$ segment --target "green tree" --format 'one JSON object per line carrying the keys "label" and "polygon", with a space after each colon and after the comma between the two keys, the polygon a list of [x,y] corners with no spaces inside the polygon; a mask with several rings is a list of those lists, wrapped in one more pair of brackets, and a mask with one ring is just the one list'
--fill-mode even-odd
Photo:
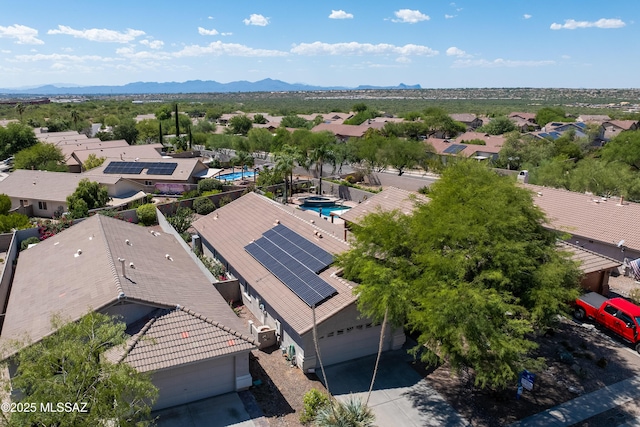
{"label": "green tree", "polygon": [[15,109],[18,113],[20,118],[20,122],[22,122],[24,111],[25,113],[26,108],[23,103],[18,103],[15,105]]}
{"label": "green tree", "polygon": [[236,151],[235,156],[230,159],[230,163],[236,166],[240,166],[241,170],[241,179],[244,179],[244,175],[245,167],[253,167],[255,160],[251,154],[245,151]]}
{"label": "green tree", "polygon": [[254,152],[259,151],[265,152],[269,152],[272,150],[271,145],[272,141],[274,138],[272,134],[267,129],[261,128],[253,128],[249,131],[247,136],[250,148],[250,151]]}
{"label": "green tree", "polygon": [[229,120],[229,127],[227,128],[227,132],[236,135],[242,135],[246,136],[252,127],[252,122],[250,118],[245,115],[236,115]]}
{"label": "green tree", "polygon": [[420,163],[426,155],[426,150],[424,145],[421,141],[406,140],[394,138],[388,138],[382,150],[382,155],[385,159],[385,163],[391,166],[398,171],[398,175],[400,176],[404,173],[406,169],[412,168]]}
{"label": "green tree", "polygon": [[223,184],[221,181],[214,178],[206,178],[199,181],[197,185],[198,192],[201,194],[205,192],[214,190],[218,190],[223,191]]}
{"label": "green tree", "polygon": [[323,170],[325,163],[331,163],[333,166],[333,171],[335,171],[335,155],[334,151],[336,143],[335,136],[329,131],[314,133],[312,137],[313,145],[308,156],[310,161],[314,163],[319,180],[318,194],[322,194],[322,182]]}
{"label": "green tree", "polygon": [[309,129],[309,122],[303,118],[296,115],[288,115],[283,117],[281,121],[281,126],[288,128],[304,128]]}
{"label": "green tree", "polygon": [[136,215],[138,219],[143,225],[147,226],[152,225],[157,223],[157,219],[156,208],[155,204],[150,203],[139,206],[136,210]]}
{"label": "green tree", "polygon": [[512,120],[505,116],[494,118],[488,123],[479,128],[477,131],[487,133],[491,135],[501,135],[506,133],[511,132],[516,130],[516,125]]}
{"label": "green tree", "polygon": [[107,187],[102,185],[97,182],[84,178],[79,183],[74,193],[67,197],[67,202],[72,218],[82,218],[88,216],[88,210],[104,207],[108,204],[109,198]]}
{"label": "green tree", "polygon": [[93,169],[102,165],[106,159],[106,157],[97,157],[94,153],[90,154],[82,165],[83,166],[83,170],[86,171]]}
{"label": "green tree", "polygon": [[8,214],[12,204],[10,197],[5,194],[0,194],[0,215],[6,215]]}
{"label": "green tree", "polygon": [[601,159],[608,161],[618,161],[628,165],[630,167],[635,171],[640,171],[640,130],[630,131],[622,132],[606,144],[601,151]]}
{"label": "green tree", "polygon": [[148,425],[151,406],[157,397],[158,392],[148,376],[140,373],[125,363],[114,364],[109,362],[102,356],[108,349],[124,345],[127,337],[125,333],[126,325],[109,316],[97,313],[89,313],[77,322],[63,323],[60,318],[52,318],[52,325],[57,331],[37,343],[21,349],[16,356],[17,372],[12,381],[12,388],[22,391],[21,403],[27,404],[34,403],[39,407],[41,403],[56,402],[87,403],[87,412],[27,411],[12,413],[8,424],[12,426],[39,425],[63,426],[86,425],[102,425],[107,420],[121,426],[133,426]]}
{"label": "green tree", "polygon": [[175,133],[176,137],[179,137],[180,135],[180,122],[179,117],[178,104],[176,103],[174,107],[175,129],[176,127]]}
{"label": "green tree", "polygon": [[158,121],[163,121],[168,120],[170,119],[172,115],[172,111],[170,106],[166,104],[162,105],[159,109],[155,111],[155,116]]}
{"label": "green tree", "polygon": [[568,118],[565,112],[562,108],[558,107],[544,107],[537,111],[535,119],[536,123],[540,126],[544,126],[552,122],[563,122],[574,121]]}
{"label": "green tree", "polygon": [[80,115],[77,109],[72,109],[70,113],[71,119],[73,121],[74,125],[74,128],[77,132],[78,128],[78,123],[80,120]]}
{"label": "green tree", "polygon": [[159,142],[159,137],[158,133],[159,127],[162,123],[154,119],[147,119],[141,121],[136,124],[136,128],[138,132],[137,140],[138,140],[143,144],[148,144],[155,143]]}
{"label": "green tree", "polygon": [[18,213],[10,213],[6,215],[0,215],[0,233],[6,233],[10,232],[15,229],[16,230],[24,229],[32,227],[32,225],[29,219],[26,215]]}
{"label": "green tree", "polygon": [[215,205],[209,197],[203,196],[196,198],[193,202],[193,207],[196,213],[200,215],[207,215],[215,210]]}
{"label": "green tree", "polygon": [[178,207],[176,211],[173,215],[167,217],[167,222],[180,234],[186,232],[191,226],[195,218],[194,212],[191,208],[187,207]]}
{"label": "green tree", "polygon": [[32,128],[30,126],[19,123],[11,122],[5,127],[0,126],[0,159],[4,159],[17,153],[38,143]]}
{"label": "green tree", "polygon": [[260,114],[255,114],[253,118],[253,123],[258,124],[265,124],[268,122],[264,115]]}
{"label": "green tree", "polygon": [[139,133],[134,119],[122,119],[118,125],[114,127],[113,134],[116,139],[128,141],[126,142],[131,145],[135,145],[137,141]]}
{"label": "green tree", "polygon": [[368,108],[366,104],[362,102],[360,102],[355,104],[354,104],[351,109],[355,112],[358,113],[366,111]]}
{"label": "green tree", "polygon": [[37,144],[23,150],[15,154],[14,168],[19,169],[28,169],[66,172],[68,169],[65,162],[65,158],[62,153],[61,149],[52,144],[46,143],[37,143]]}
{"label": "green tree", "polygon": [[274,171],[278,178],[284,177],[284,179],[288,179],[289,183],[287,186],[291,195],[293,194],[293,170],[296,166],[296,162],[301,159],[301,152],[296,148],[289,145],[284,145],[281,150],[275,153],[274,157],[275,163]]}

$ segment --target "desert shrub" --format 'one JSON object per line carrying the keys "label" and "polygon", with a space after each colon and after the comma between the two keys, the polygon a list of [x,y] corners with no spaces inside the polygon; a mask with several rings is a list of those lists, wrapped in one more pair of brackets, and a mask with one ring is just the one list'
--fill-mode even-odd
{"label": "desert shrub", "polygon": [[206,215],[210,213],[215,210],[215,206],[213,202],[207,197],[200,197],[195,199],[193,203],[193,207],[196,212],[201,215]]}
{"label": "desert shrub", "polygon": [[40,239],[37,237],[29,237],[21,242],[20,249],[21,251],[27,249],[30,244],[35,244],[40,242]]}
{"label": "desert shrub", "polygon": [[221,197],[219,201],[218,206],[221,207],[231,202],[232,202],[232,200],[230,196],[228,195]]}
{"label": "desert shrub", "polygon": [[207,191],[216,190],[222,190],[223,188],[223,183],[220,181],[216,179],[212,178],[208,178],[202,180],[198,182],[198,192],[201,194]]}
{"label": "desert shrub", "polygon": [[200,196],[200,192],[197,190],[189,190],[191,191],[184,192],[179,198],[179,200],[183,200],[188,199],[195,198],[199,196]]}
{"label": "desert shrub", "polygon": [[157,222],[156,207],[153,203],[149,203],[138,207],[136,210],[136,214],[138,218],[139,222],[146,226],[156,224]]}
{"label": "desert shrub", "polygon": [[312,422],[316,417],[318,412],[323,408],[327,406],[330,402],[328,397],[317,389],[313,388],[303,395],[303,409],[300,416],[300,422],[303,424],[308,424]]}

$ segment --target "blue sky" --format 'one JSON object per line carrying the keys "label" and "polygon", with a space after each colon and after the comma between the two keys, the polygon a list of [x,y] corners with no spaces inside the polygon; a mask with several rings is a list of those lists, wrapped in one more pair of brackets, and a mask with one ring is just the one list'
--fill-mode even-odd
{"label": "blue sky", "polygon": [[223,83],[239,80],[257,81],[266,78],[313,85],[336,86],[419,84],[424,88],[511,87],[640,88],[640,57],[638,53],[640,0],[593,1],[587,0],[404,1],[397,2],[351,1],[250,1],[240,0],[221,2],[194,0],[182,2],[100,1],[0,1],[0,87],[11,88],[63,83],[79,85],[118,85],[140,81],[214,80]]}

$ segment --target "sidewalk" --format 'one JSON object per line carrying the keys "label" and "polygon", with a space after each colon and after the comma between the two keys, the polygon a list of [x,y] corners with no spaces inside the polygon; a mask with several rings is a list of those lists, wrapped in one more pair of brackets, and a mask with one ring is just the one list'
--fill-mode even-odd
{"label": "sidewalk", "polygon": [[611,385],[566,402],[555,407],[531,416],[510,425],[510,427],[544,427],[551,426],[555,427],[564,426],[569,426],[592,417],[608,410],[624,404],[635,399],[640,398],[640,376],[636,376]]}

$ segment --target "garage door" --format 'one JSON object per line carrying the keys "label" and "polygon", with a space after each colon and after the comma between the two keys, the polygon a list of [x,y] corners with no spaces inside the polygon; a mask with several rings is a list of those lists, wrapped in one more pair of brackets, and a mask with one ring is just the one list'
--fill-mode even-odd
{"label": "garage door", "polygon": [[[361,357],[377,353],[379,342],[380,326],[368,328],[364,327],[361,329],[354,328],[335,332],[333,336],[327,336],[319,340],[320,350],[323,364],[326,366]],[[390,339],[387,335],[386,343]],[[387,327],[387,334],[389,330]]]}
{"label": "garage door", "polygon": [[189,365],[174,369],[158,372],[153,375],[153,382],[159,390],[158,400],[152,409],[156,410],[178,405],[229,392],[235,391],[235,380],[234,357],[225,357],[218,359]]}

